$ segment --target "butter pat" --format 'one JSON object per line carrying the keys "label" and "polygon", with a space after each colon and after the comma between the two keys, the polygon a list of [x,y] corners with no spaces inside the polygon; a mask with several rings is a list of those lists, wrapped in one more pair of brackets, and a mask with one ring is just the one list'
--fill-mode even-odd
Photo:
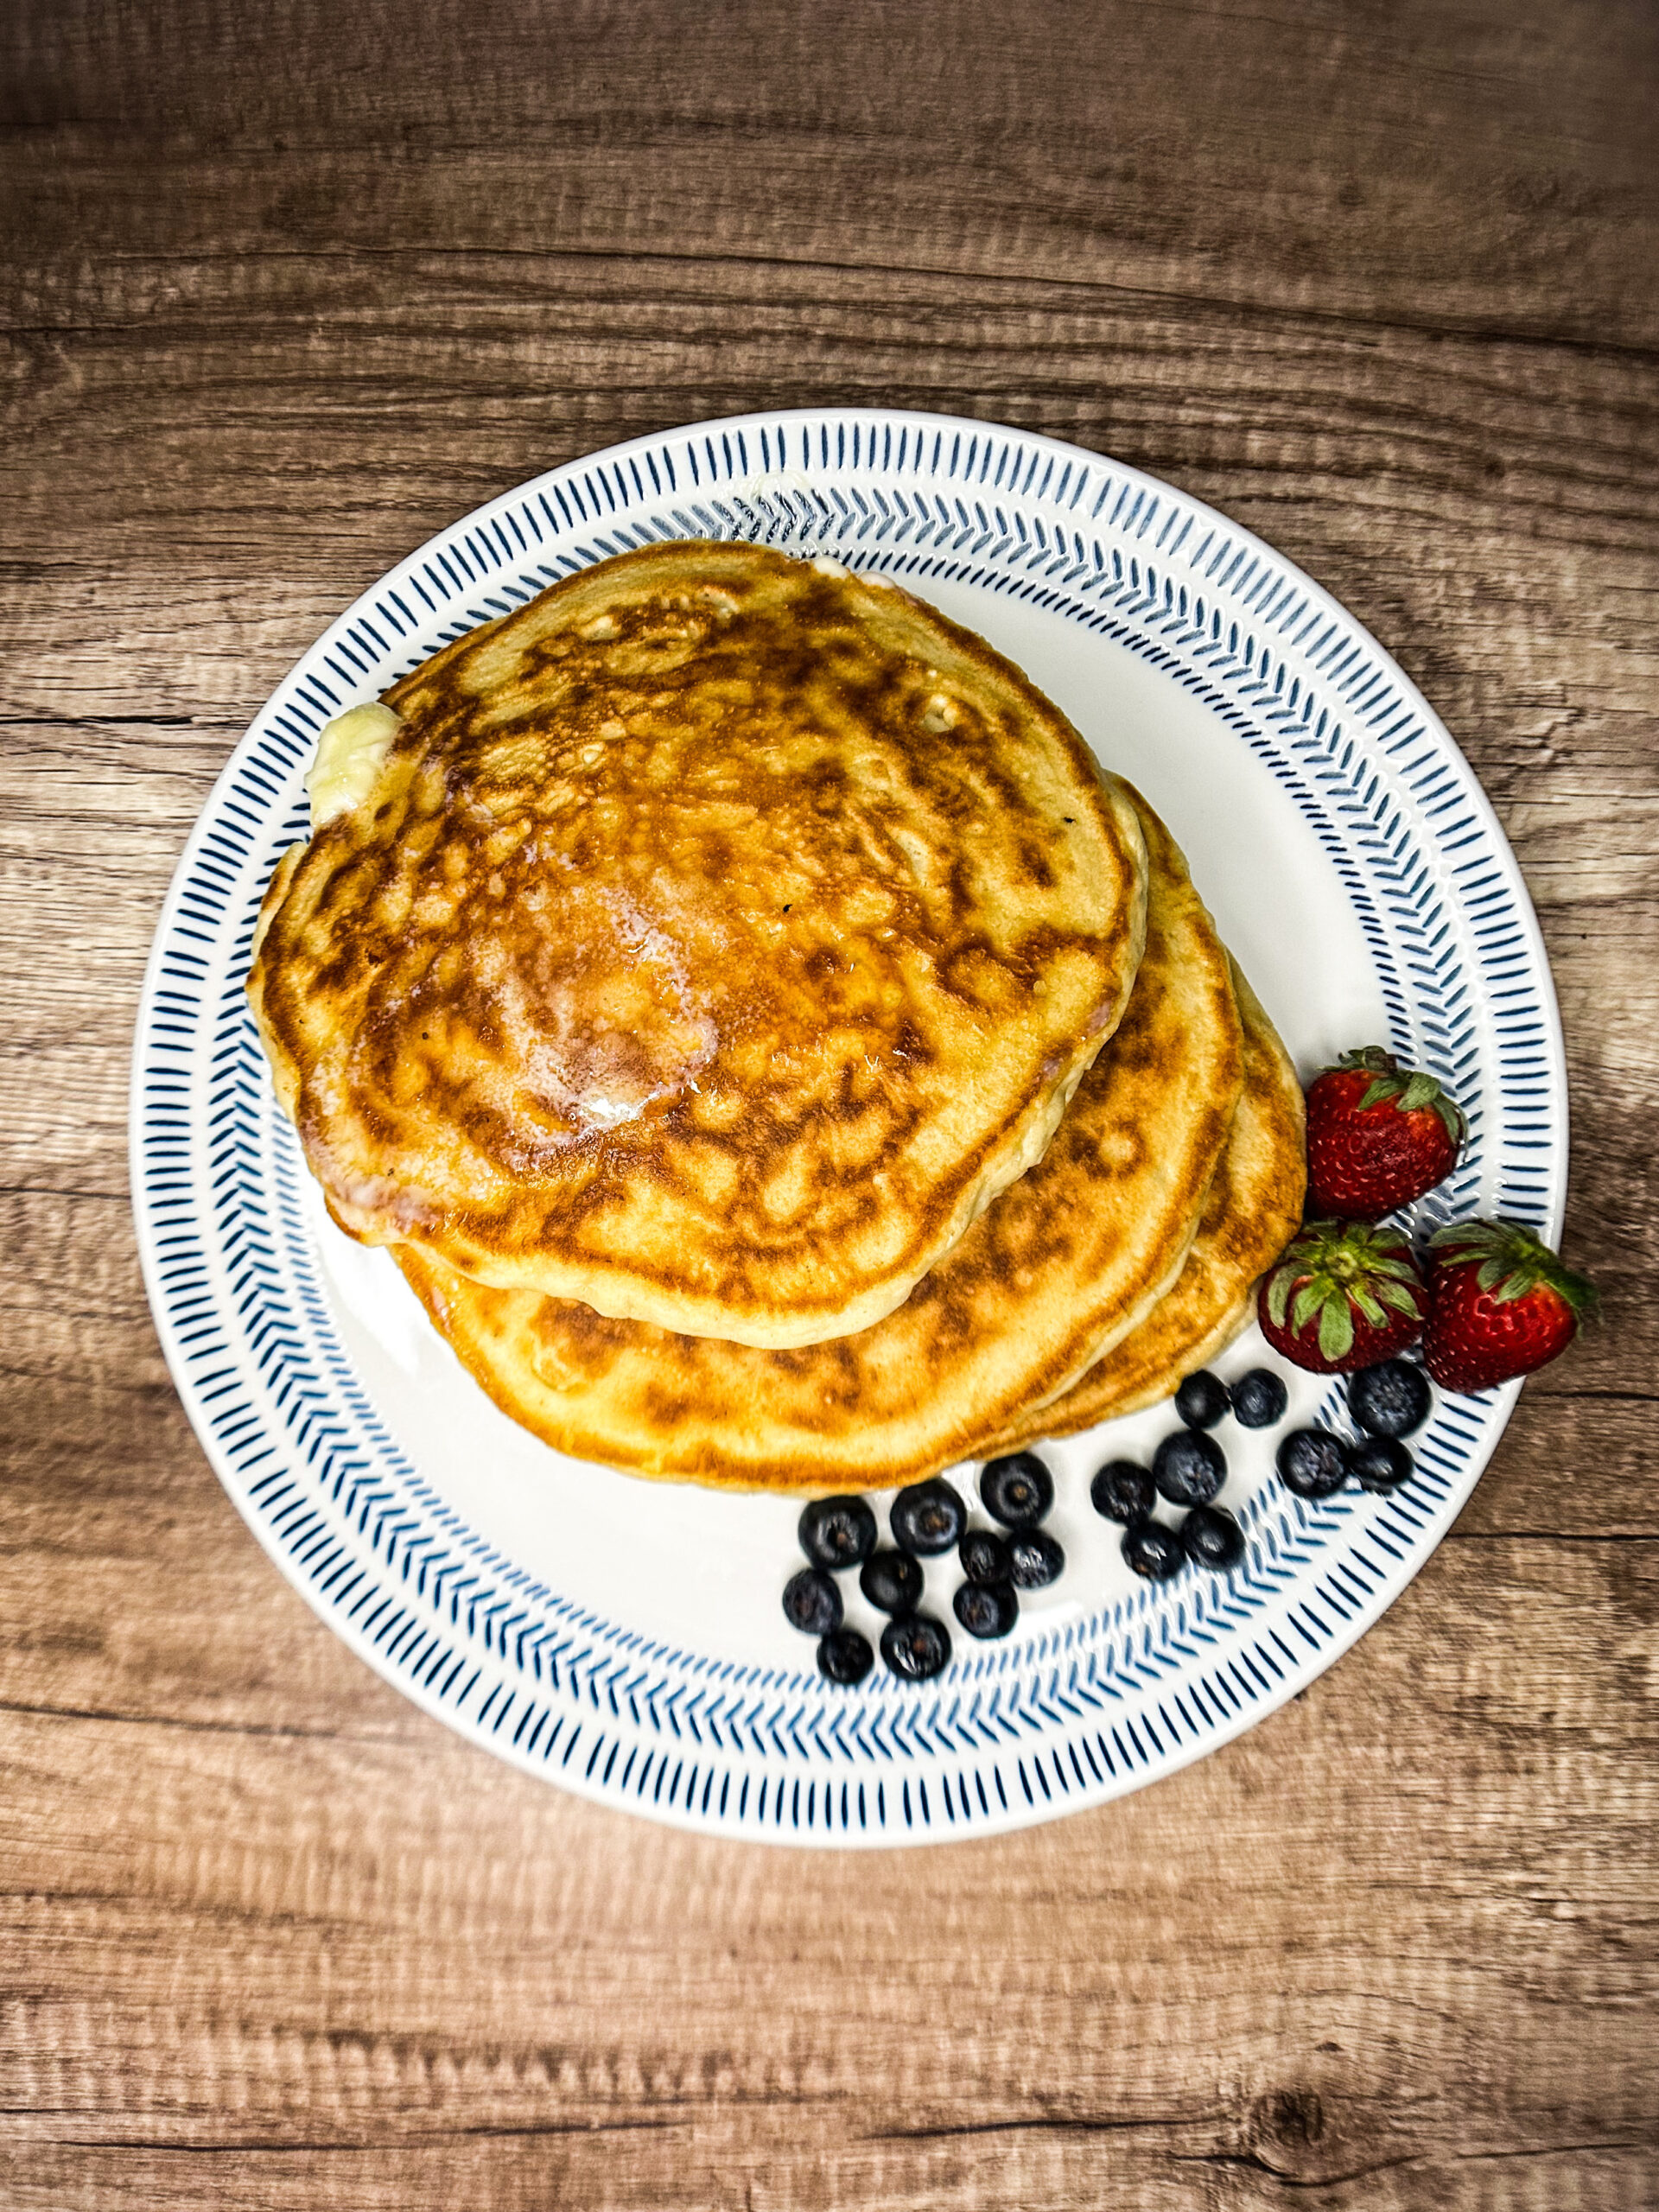
{"label": "butter pat", "polygon": [[355,707],[326,724],[320,735],[316,754],[305,779],[314,831],[328,821],[361,804],[372,790],[402,721],[391,709],[378,702]]}

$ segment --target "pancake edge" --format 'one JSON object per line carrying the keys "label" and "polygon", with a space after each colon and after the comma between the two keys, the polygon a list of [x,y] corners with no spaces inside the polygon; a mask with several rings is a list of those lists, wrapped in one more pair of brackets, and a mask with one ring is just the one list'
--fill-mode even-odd
{"label": "pancake edge", "polygon": [[[1072,1435],[1168,1400],[1185,1378],[1226,1349],[1246,1329],[1255,1311],[1255,1287],[1300,1224],[1306,1191],[1305,1110],[1300,1080],[1274,1024],[1234,958],[1230,965],[1249,1046],[1263,1056],[1271,1071],[1273,1081],[1266,1094],[1269,1116],[1277,1121],[1275,1162],[1290,1167],[1285,1194],[1270,1198],[1249,1251],[1253,1271],[1244,1287],[1222,1307],[1211,1305],[1173,1352],[1164,1355],[1156,1370],[1139,1376],[1132,1370],[1120,1389],[1096,1369],[1134,1347],[1129,1332],[1058,1396],[1040,1401],[986,1440],[985,1456],[998,1456],[1047,1439]],[[1155,1319],[1155,1306],[1144,1319]]]}

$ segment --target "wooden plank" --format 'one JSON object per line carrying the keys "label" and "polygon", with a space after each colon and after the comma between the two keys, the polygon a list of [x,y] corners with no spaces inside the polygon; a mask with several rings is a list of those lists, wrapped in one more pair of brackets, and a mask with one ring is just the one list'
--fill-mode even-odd
{"label": "wooden plank", "polygon": [[[1097,281],[1135,290],[1432,325],[1547,331],[1592,343],[1651,344],[1656,302],[1630,272],[1654,264],[1655,194],[1648,139],[1659,62],[1649,12],[1634,0],[1511,0],[1507,7],[1357,7],[1312,0],[1265,13],[1211,1],[1106,9],[1038,0],[1013,25],[1001,10],[925,0],[899,10],[860,0],[808,17],[781,0],[740,0],[712,26],[664,3],[572,5],[553,35],[531,0],[496,9],[486,33],[459,0],[423,7],[416,35],[404,10],[374,0],[345,11],[303,0],[243,9],[232,37],[208,0],[167,0],[139,19],[82,4],[13,14],[3,113],[29,127],[12,149],[11,195],[26,248],[17,274],[38,317],[65,322],[63,226],[124,257],[161,235],[248,257],[281,293],[290,255],[412,245],[519,255],[551,238],[573,251],[877,265],[898,270]],[[158,175],[147,150],[159,142],[175,159]]]}

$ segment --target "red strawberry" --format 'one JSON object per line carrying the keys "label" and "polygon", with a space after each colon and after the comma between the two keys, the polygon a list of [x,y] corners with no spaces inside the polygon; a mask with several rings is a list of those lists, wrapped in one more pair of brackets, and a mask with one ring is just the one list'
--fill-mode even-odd
{"label": "red strawberry", "polygon": [[1477,1391],[1538,1369],[1559,1355],[1596,1310],[1598,1294],[1587,1279],[1567,1268],[1529,1229],[1502,1219],[1442,1228],[1431,1240],[1433,1260],[1424,1353],[1429,1374],[1444,1389]]}
{"label": "red strawberry", "polygon": [[1398,1230],[1353,1222],[1320,1221],[1305,1224],[1258,1288],[1258,1317],[1268,1342],[1298,1365],[1319,1373],[1344,1372],[1372,1366],[1415,1342],[1421,1333],[1429,1297],[1404,1236]]}
{"label": "red strawberry", "polygon": [[1378,1046],[1345,1054],[1338,1066],[1322,1071],[1306,1090],[1306,1116],[1310,1214],[1371,1221],[1422,1196],[1450,1174],[1467,1133],[1462,1111],[1430,1075],[1400,1068],[1393,1055]]}

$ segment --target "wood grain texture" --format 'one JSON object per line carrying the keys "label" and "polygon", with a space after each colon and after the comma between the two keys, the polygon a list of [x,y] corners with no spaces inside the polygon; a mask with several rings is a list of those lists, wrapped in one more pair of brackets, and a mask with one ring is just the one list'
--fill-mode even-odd
{"label": "wood grain texture", "polygon": [[[7,2207],[739,2207],[1562,2208],[1619,2212],[1659,2201],[1656,2075],[1659,1191],[1651,1155],[1659,1006],[1659,316],[1654,11],[1600,0],[1102,5],[575,4],[68,4],[0,15],[0,2202]],[[338,608],[431,530],[482,498],[595,445],[709,413],[833,400],[923,404],[1046,429],[1166,476],[1268,537],[1372,626],[1443,713],[1498,808],[1541,913],[1568,1038],[1575,1153],[1566,1249],[1604,1283],[1610,1325],[1534,1384],[1454,1534],[1380,1626],[1298,1701],[1224,1751],[1135,1799],[1009,1840],[845,1859],[691,1840],[573,1802],[490,1762],[420,1716],[348,1656],[270,1569],[213,1480],[170,1389],[143,1302],[125,1190],[125,1065],[145,951],[173,863],[214,774],[259,701]]]}

